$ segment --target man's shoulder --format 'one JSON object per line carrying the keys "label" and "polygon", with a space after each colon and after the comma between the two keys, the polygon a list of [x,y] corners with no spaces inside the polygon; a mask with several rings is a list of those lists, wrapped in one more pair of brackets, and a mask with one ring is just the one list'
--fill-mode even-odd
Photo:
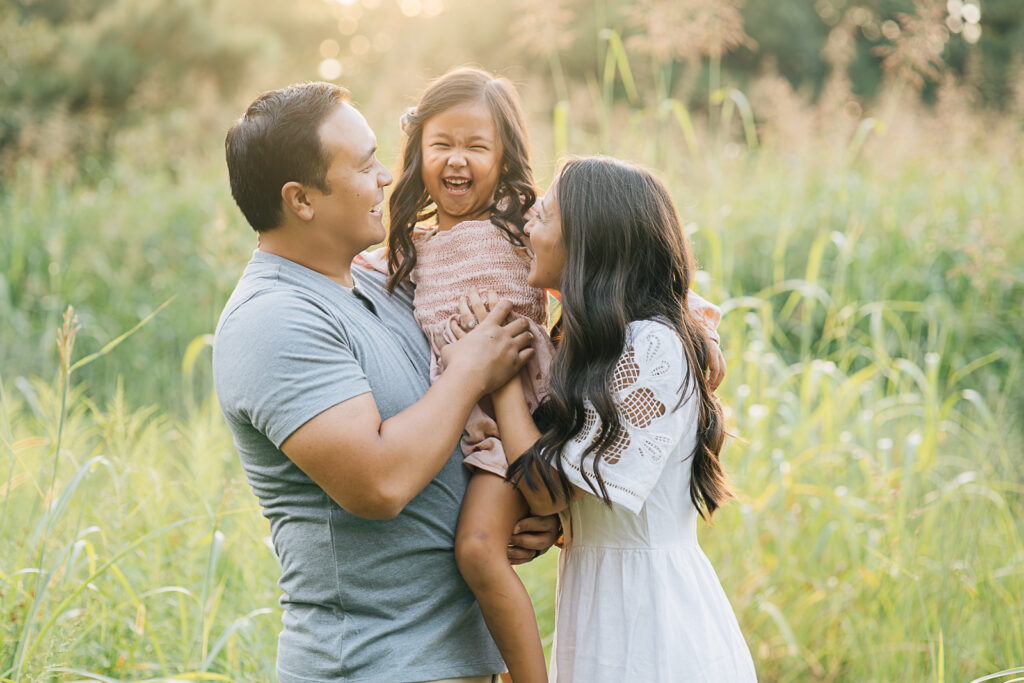
{"label": "man's shoulder", "polygon": [[254,327],[258,330],[263,326],[275,326],[292,319],[307,321],[331,319],[330,305],[324,297],[311,290],[293,286],[275,280],[248,280],[243,276],[222,311],[215,336],[227,334],[229,330]]}

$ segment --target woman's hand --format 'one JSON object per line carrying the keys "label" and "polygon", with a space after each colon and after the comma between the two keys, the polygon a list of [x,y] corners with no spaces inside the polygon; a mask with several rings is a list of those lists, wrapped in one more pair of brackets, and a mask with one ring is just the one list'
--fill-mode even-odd
{"label": "woman's hand", "polygon": [[499,299],[496,293],[490,290],[486,290],[482,293],[476,289],[469,289],[459,302],[459,315],[450,322],[450,328],[456,339],[460,340],[466,336],[498,306],[507,304],[511,312],[511,302]]}

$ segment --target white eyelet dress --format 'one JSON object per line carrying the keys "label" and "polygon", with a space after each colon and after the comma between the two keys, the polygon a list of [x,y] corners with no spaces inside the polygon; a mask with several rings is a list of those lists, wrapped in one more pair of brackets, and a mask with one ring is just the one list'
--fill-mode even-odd
{"label": "white eyelet dress", "polygon": [[[562,515],[566,543],[560,557],[555,636],[550,678],[557,683],[680,683],[692,681],[723,683],[757,681],[752,660],[733,611],[712,566],[698,544],[696,533],[697,511],[688,496],[699,406],[690,380],[686,400],[675,410],[689,369],[676,331],[659,322],[649,320],[630,323],[625,350],[616,367],[614,396],[624,431],[599,466],[612,502],[610,507],[594,495],[581,495]],[[599,433],[596,414],[588,403],[586,427],[564,450],[561,460],[571,481],[586,491],[590,490],[581,471],[580,455]],[[593,474],[592,455],[581,469]]]}

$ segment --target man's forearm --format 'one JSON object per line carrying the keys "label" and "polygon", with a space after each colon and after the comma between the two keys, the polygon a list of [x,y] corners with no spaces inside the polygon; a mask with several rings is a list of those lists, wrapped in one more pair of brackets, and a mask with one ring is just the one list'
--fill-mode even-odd
{"label": "man's forearm", "polygon": [[386,492],[385,497],[398,507],[395,514],[425,488],[444,466],[461,437],[473,406],[479,401],[483,394],[482,389],[472,386],[473,380],[467,373],[447,370],[416,403],[381,423],[379,431],[378,453],[380,486]]}
{"label": "man's forearm", "polygon": [[283,442],[281,449],[343,509],[360,517],[384,519],[394,517],[440,472],[458,442],[472,408],[484,395],[516,372],[530,358],[528,323],[518,319],[503,325],[512,304],[503,301],[474,332],[446,348],[452,358],[448,368],[418,401],[387,420],[382,419],[373,395],[368,392],[339,403],[311,419]]}

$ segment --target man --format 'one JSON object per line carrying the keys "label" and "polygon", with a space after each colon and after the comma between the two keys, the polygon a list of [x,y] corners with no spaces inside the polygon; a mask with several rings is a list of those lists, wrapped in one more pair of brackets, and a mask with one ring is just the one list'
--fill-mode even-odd
{"label": "man", "polygon": [[[226,152],[232,195],[261,241],[221,316],[214,343],[214,378],[223,413],[233,433],[246,476],[266,515],[281,568],[283,627],[278,646],[277,676],[284,682],[487,680],[505,668],[453,559],[454,529],[468,477],[457,444],[472,406],[519,370],[531,353],[526,321],[504,322],[510,306],[501,304],[446,353],[447,370],[429,386],[429,348],[413,317],[410,291],[387,295],[383,275],[350,267],[354,256],[385,237],[380,208],[392,176],[375,157],[376,136],[341,87],[309,82],[261,95],[227,133]],[[529,557],[552,544],[553,521],[528,520],[540,534],[513,536],[513,543],[532,546]]]}

